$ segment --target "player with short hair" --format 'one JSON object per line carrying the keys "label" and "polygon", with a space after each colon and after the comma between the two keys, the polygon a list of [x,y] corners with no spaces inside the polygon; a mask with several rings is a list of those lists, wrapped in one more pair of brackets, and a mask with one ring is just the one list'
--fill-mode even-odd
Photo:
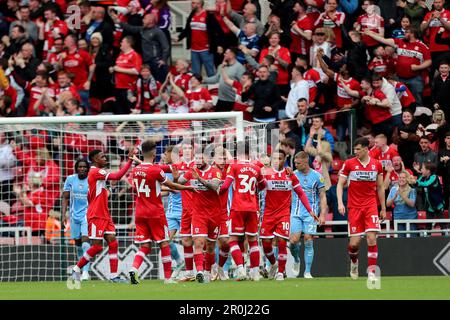
{"label": "player with short hair", "polygon": [[[291,210],[291,222],[290,249],[291,253],[294,258],[293,273],[298,276],[300,269],[300,259],[299,255],[301,234],[303,233],[304,237],[304,253],[305,267],[304,278],[312,279],[311,268],[314,256],[313,236],[317,230],[317,225],[307,209],[299,200],[296,194],[293,194]],[[313,212],[318,212],[320,208],[319,224],[322,225],[325,223],[327,211],[327,203],[324,179],[320,173],[310,168],[309,163],[309,157],[308,153],[301,151],[294,156],[294,163],[297,169],[294,172],[299,181],[301,187],[305,193],[312,207]]]}
{"label": "player with short hair", "polygon": [[161,185],[165,185],[171,189],[178,190],[196,191],[192,186],[183,186],[168,180],[161,166],[153,164],[156,157],[156,146],[155,142],[151,140],[146,140],[141,146],[144,161],[133,169],[131,176],[134,190],[137,194],[136,201],[135,218],[136,228],[135,243],[141,244],[139,251],[135,256],[131,270],[129,272],[131,284],[138,284],[138,271],[143,261],[144,257],[150,254],[151,250],[150,242],[153,241],[159,244],[164,272],[165,284],[176,283],[171,277],[171,263],[169,240],[169,230],[161,198]]}
{"label": "player with short hair", "polygon": [[107,241],[109,249],[110,270],[111,274],[110,281],[116,283],[128,282],[118,276],[118,243],[115,236],[115,228],[114,223],[110,215],[108,205],[108,197],[109,193],[106,187],[106,181],[110,180],[120,180],[127,172],[131,167],[135,151],[134,147],[129,150],[128,157],[128,161],[124,167],[117,172],[111,173],[104,169],[108,166],[108,160],[105,154],[101,150],[95,149],[90,152],[88,158],[92,165],[89,171],[88,178],[88,184],[89,188],[88,195],[88,208],[87,212],[88,220],[88,232],[92,245],[78,262],[72,271],[72,275],[69,279],[75,288],[81,288],[80,275],[81,269],[97,254],[103,250],[102,243],[104,238]]}
{"label": "player with short hair", "polygon": [[[286,153],[282,150],[278,150],[272,153],[272,165],[273,171],[269,171],[264,175],[267,185],[266,190],[264,214],[260,231],[260,237],[262,240],[263,249],[266,257],[271,263],[271,267],[269,273],[269,278],[280,281],[284,280],[284,275],[287,258],[287,242],[290,236],[290,211],[292,195],[292,191],[297,194],[300,200],[313,219],[318,219],[312,210],[305,193],[302,189],[299,181],[295,174],[293,174],[291,170],[284,168]],[[276,238],[278,245],[278,262],[276,262],[273,252],[272,240]]]}
{"label": "player with short hair", "polygon": [[[199,283],[209,283],[210,279],[211,266],[215,263],[215,245],[219,232],[222,212],[220,198],[216,191],[219,187],[223,175],[219,169],[208,164],[209,159],[206,154],[200,153],[195,155],[195,166],[178,179],[179,183],[184,184],[188,182],[199,191],[193,195],[192,204],[192,237],[194,241],[194,260],[197,272],[196,278]],[[206,244],[206,255],[202,252]]]}
{"label": "player with short hair", "polygon": [[[88,162],[84,159],[78,159],[75,163],[75,173],[66,178],[63,189],[62,210],[62,216],[70,220],[71,239],[74,239],[77,250],[77,259],[80,260],[90,247],[88,235],[87,210],[88,206],[88,201],[87,197],[88,193]],[[83,268],[81,279],[82,281],[89,280],[89,271],[90,263],[87,263]],[[70,211],[67,212],[68,206]]]}
{"label": "player with short hair", "polygon": [[[346,210],[343,203],[343,190],[344,186],[348,181],[348,224],[350,241],[349,242],[348,251],[351,261],[351,266],[350,275],[352,279],[358,279],[358,255],[362,235],[365,234],[367,238],[368,252],[368,276],[370,281],[380,281],[376,275],[377,259],[378,255],[377,238],[377,233],[380,232],[380,217],[382,222],[386,216],[385,190],[383,184],[383,169],[381,163],[369,156],[369,140],[363,137],[356,139],[354,146],[354,152],[356,157],[346,160],[341,170],[337,188],[338,209],[340,214],[344,215]],[[381,205],[381,210],[378,214],[377,201],[377,195],[378,200]]]}
{"label": "player with short hair", "polygon": [[260,277],[259,269],[260,253],[257,240],[258,228],[258,213],[259,209],[257,193],[257,187],[260,191],[265,188],[265,181],[260,166],[250,160],[250,155],[249,144],[246,142],[242,149],[238,145],[238,150],[243,149],[244,151],[243,158],[239,159],[228,168],[227,172],[227,176],[224,183],[219,190],[219,194],[227,192],[229,187],[233,184],[233,199],[230,214],[230,243],[230,251],[237,267],[237,280],[240,281],[247,279],[246,271],[244,268],[243,254],[238,242],[240,237],[245,235],[248,241],[250,254],[250,279],[254,281],[259,281]]}

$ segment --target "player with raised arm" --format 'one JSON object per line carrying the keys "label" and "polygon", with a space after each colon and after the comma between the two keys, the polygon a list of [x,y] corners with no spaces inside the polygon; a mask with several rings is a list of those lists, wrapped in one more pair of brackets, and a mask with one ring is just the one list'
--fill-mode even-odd
{"label": "player with raised arm", "polygon": [[[312,279],[311,268],[314,256],[313,236],[316,232],[317,224],[311,216],[309,211],[305,207],[298,198],[296,194],[293,194],[293,199],[291,209],[291,223],[290,250],[295,261],[293,265],[293,273],[297,276],[300,271],[300,259],[299,255],[301,234],[303,233],[304,237],[304,255],[305,265],[304,278]],[[309,163],[309,156],[306,152],[302,151],[295,155],[294,162],[296,169],[294,172],[300,183],[301,187],[306,194],[314,212],[320,211],[319,224],[324,225],[326,219],[327,209],[327,203],[324,179],[320,173],[310,168]]]}
{"label": "player with raised arm", "polygon": [[[349,240],[348,253],[351,260],[350,275],[352,279],[358,279],[358,255],[362,235],[366,234],[368,249],[368,279],[373,282],[381,280],[376,275],[377,259],[378,255],[377,238],[377,233],[380,232],[380,217],[382,222],[386,216],[386,210],[385,195],[383,183],[383,168],[379,161],[369,157],[369,140],[365,137],[356,139],[354,146],[355,157],[350,159],[346,160],[341,170],[337,188],[338,209],[340,214],[344,215],[346,210],[343,203],[343,188],[348,180],[348,225],[350,241]],[[377,196],[382,209],[378,215],[377,201]]]}
{"label": "player with raised arm", "polygon": [[260,277],[259,269],[260,255],[257,238],[258,230],[258,213],[259,209],[257,193],[257,188],[261,190],[265,188],[265,181],[259,166],[251,161],[249,156],[250,152],[248,143],[245,143],[244,150],[244,158],[230,165],[227,171],[227,176],[224,183],[219,190],[219,194],[227,192],[229,187],[233,184],[233,197],[230,215],[230,243],[230,251],[237,268],[237,280],[240,281],[247,279],[246,271],[243,265],[244,264],[243,255],[238,243],[240,237],[245,235],[248,241],[250,254],[250,279],[254,281],[259,281]]}
{"label": "player with raised arm", "polygon": [[153,241],[159,244],[164,272],[165,284],[176,283],[171,277],[171,263],[169,240],[169,230],[161,198],[161,185],[165,185],[171,189],[180,190],[195,191],[194,187],[181,185],[168,180],[161,166],[153,164],[156,154],[156,143],[150,140],[146,140],[141,146],[144,161],[133,169],[131,177],[133,184],[133,188],[137,195],[136,199],[135,216],[136,230],[135,243],[141,244],[139,251],[135,256],[131,270],[129,272],[131,284],[138,284],[138,271],[143,261],[144,257],[150,254],[151,250],[151,246],[150,242]]}
{"label": "player with raised arm", "polygon": [[[215,244],[218,236],[221,219],[221,204],[217,189],[219,188],[222,178],[222,174],[219,169],[208,164],[209,159],[206,154],[199,153],[195,155],[195,166],[178,179],[179,183],[184,184],[188,182],[199,191],[193,195],[192,210],[192,237],[194,241],[194,260],[197,272],[196,278],[199,283],[209,283],[211,267],[215,262]],[[206,256],[203,252],[206,243]]]}
{"label": "player with raised arm", "polygon": [[[267,185],[266,190],[264,214],[260,231],[260,237],[262,240],[263,249],[266,257],[271,264],[269,275],[269,279],[274,279],[280,281],[284,280],[284,273],[287,260],[287,242],[290,236],[290,212],[292,195],[292,191],[297,194],[300,200],[313,220],[319,220],[312,210],[305,193],[302,189],[299,181],[295,174],[290,170],[284,168],[286,153],[282,150],[278,150],[272,153],[272,165],[273,171],[268,171],[264,176]],[[272,243],[275,236],[278,244],[278,262],[275,261]]]}
{"label": "player with raised arm", "polygon": [[[77,250],[77,259],[80,260],[90,247],[88,235],[87,210],[88,206],[88,201],[87,197],[88,193],[88,162],[84,159],[78,159],[75,163],[75,173],[66,178],[63,189],[62,210],[62,216],[69,220],[70,218],[70,235],[71,239],[74,239]],[[81,279],[82,281],[89,280],[89,271],[90,263],[87,263],[83,268]]]}
{"label": "player with raised arm", "polygon": [[92,245],[78,262],[73,269],[72,275],[69,281],[73,281],[73,286],[77,289],[81,288],[80,275],[81,269],[103,249],[102,244],[104,238],[107,241],[109,249],[110,274],[110,280],[115,283],[124,283],[128,281],[118,277],[118,243],[115,236],[115,228],[114,223],[110,215],[108,205],[108,197],[109,193],[106,187],[106,181],[110,180],[120,180],[127,172],[131,167],[135,150],[133,146],[128,153],[128,161],[124,167],[118,172],[111,173],[104,169],[108,166],[108,160],[106,156],[102,151],[97,149],[93,150],[89,153],[89,160],[92,164],[88,175],[88,184],[89,188],[88,195],[88,209],[87,213],[88,219],[88,232]]}

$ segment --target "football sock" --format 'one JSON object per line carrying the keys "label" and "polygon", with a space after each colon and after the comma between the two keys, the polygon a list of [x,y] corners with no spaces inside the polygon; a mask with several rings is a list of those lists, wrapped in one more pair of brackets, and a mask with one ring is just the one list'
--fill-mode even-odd
{"label": "football sock", "polygon": [[172,271],[172,266],[171,251],[169,246],[163,246],[165,247],[161,247],[160,251],[161,255],[161,259],[163,266],[164,271],[164,275],[165,279],[170,279]]}
{"label": "football sock", "polygon": [[195,253],[194,256],[194,261],[197,272],[199,272],[203,271],[204,267],[203,265],[204,261],[204,256],[203,252],[201,253]]}
{"label": "football sock", "polygon": [[358,260],[358,256],[359,252],[358,248],[354,247],[353,247],[349,245],[348,248],[348,253],[350,258],[353,263],[356,263]]}
{"label": "football sock", "polygon": [[81,269],[82,268],[93,258],[94,258],[96,254],[102,251],[103,247],[100,245],[92,245],[87,252],[83,254],[83,257],[78,261],[77,266],[77,267]]}
{"label": "football sock", "polygon": [[242,252],[240,249],[237,241],[232,241],[229,243],[230,247],[230,252],[234,261],[235,261],[236,266],[242,266],[243,264],[243,259]]}
{"label": "football sock", "polygon": [[223,244],[219,251],[219,260],[218,265],[219,267],[223,267],[225,264],[228,258],[229,254],[230,248],[229,244]]}
{"label": "football sock", "polygon": [[272,242],[266,241],[262,241],[263,249],[265,255],[267,259],[270,263],[272,266],[276,262],[273,251]]}
{"label": "football sock", "polygon": [[250,267],[252,268],[259,267],[260,257],[260,252],[259,248],[258,243],[257,241],[249,241],[250,261]]}
{"label": "football sock", "polygon": [[314,255],[314,251],[313,240],[308,240],[304,242],[306,243],[305,244],[304,256],[305,262],[305,273],[310,273],[311,271],[311,266],[313,261]]}
{"label": "football sock", "polygon": [[110,265],[111,278],[113,278],[117,277],[118,265],[118,243],[116,239],[108,244],[109,248],[108,252]]}
{"label": "football sock", "polygon": [[138,272],[139,269],[146,255],[149,255],[151,251],[151,249],[150,247],[146,247],[142,246],[136,254],[133,262],[132,269],[133,271]]}
{"label": "football sock", "polygon": [[378,249],[377,245],[373,245],[375,246],[368,246],[368,267],[376,266],[377,264],[378,253]]}
{"label": "football sock", "polygon": [[[88,242],[82,242],[82,247],[81,245],[82,250],[82,254],[86,253],[89,249],[90,247],[90,243]],[[90,265],[89,261],[83,268],[83,271],[89,271]]]}
{"label": "football sock", "polygon": [[278,242],[278,248],[279,252],[278,257],[278,272],[280,273],[284,273],[287,260],[287,244],[285,240],[281,240],[281,238]]}
{"label": "football sock", "polygon": [[299,241],[298,243],[294,244],[295,243],[290,243],[290,247],[289,245],[291,255],[293,256],[295,263],[300,263],[300,247],[301,245]]}
{"label": "football sock", "polygon": [[193,246],[191,245],[189,246],[184,246],[184,253],[185,265],[186,271],[193,271],[193,256],[194,258],[193,251]]}

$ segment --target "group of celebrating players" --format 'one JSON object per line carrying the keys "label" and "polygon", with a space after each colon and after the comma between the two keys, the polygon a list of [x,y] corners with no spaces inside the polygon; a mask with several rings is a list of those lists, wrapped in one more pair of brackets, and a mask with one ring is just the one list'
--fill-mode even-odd
{"label": "group of celebrating players", "polygon": [[[143,160],[137,157],[135,148],[129,151],[127,164],[119,171],[111,173],[106,170],[108,160],[105,154],[99,150],[89,152],[90,169],[86,175],[88,162],[80,160],[75,164],[76,173],[68,177],[64,187],[64,197],[70,200],[70,210],[72,237],[76,239],[78,260],[68,281],[75,288],[81,288],[81,280],[88,280],[87,265],[102,249],[103,238],[107,241],[112,282],[124,282],[139,283],[139,269],[146,255],[150,254],[152,241],[159,245],[166,284],[188,281],[208,282],[215,279],[228,280],[224,267],[230,253],[236,266],[236,280],[260,281],[260,256],[259,237],[265,257],[270,263],[268,278],[284,281],[289,246],[295,261],[292,269],[298,274],[300,270],[299,256],[299,242],[303,232],[305,247],[305,278],[311,278],[311,268],[314,252],[312,240],[318,224],[323,225],[328,212],[323,177],[309,166],[309,155],[303,151],[295,155],[295,171],[284,167],[286,155],[281,149],[271,153],[270,164],[250,159],[249,143],[242,143],[236,150],[242,150],[234,160],[228,150],[221,146],[208,146],[198,153],[192,143],[184,143],[179,146],[167,148],[164,155],[164,164],[156,164],[157,146],[152,140],[146,140],[139,146]],[[342,191],[348,181],[348,219],[350,240],[348,250],[351,261],[350,274],[353,279],[358,279],[358,253],[362,234],[367,234],[369,277],[376,279],[375,269],[378,252],[375,235],[380,231],[380,219],[385,217],[385,207],[382,166],[378,161],[368,156],[369,141],[361,137],[355,141],[355,157],[346,161],[341,171],[337,189],[339,210],[343,215],[346,211],[342,199]],[[108,190],[105,182],[121,179],[132,166],[133,162],[137,164],[132,170],[130,179],[135,195],[134,221],[136,226],[135,243],[140,245],[129,273],[129,281],[118,276],[118,243],[115,236],[115,227],[108,209]],[[176,233],[181,237],[185,261],[175,254],[176,246],[170,241]],[[251,269],[247,275],[243,254],[247,250]],[[163,206],[162,194],[168,192],[169,197],[166,211]],[[216,242],[220,248],[217,265],[215,254]],[[172,257],[176,257],[177,268],[172,272]],[[184,277],[177,277],[181,268],[185,268]],[[87,190],[86,202],[82,196],[83,190]],[[278,249],[278,258],[274,253],[274,244]],[[379,216],[378,205],[382,205]],[[83,209],[87,213],[82,217]]]}

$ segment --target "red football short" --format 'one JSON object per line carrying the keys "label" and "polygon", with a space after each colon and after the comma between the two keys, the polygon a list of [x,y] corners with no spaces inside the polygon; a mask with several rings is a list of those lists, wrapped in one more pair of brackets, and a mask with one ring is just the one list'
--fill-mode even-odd
{"label": "red football short", "polygon": [[229,222],[228,215],[226,212],[221,214],[221,220],[219,230],[219,234],[218,238],[229,237]]}
{"label": "red football short", "polygon": [[252,236],[256,236],[258,232],[258,216],[257,212],[253,211],[237,211],[231,210],[230,215],[230,235],[241,236],[245,234]]}
{"label": "red football short", "polygon": [[107,219],[91,218],[93,219],[88,219],[88,231],[89,239],[100,240],[104,238],[105,234],[114,234],[115,236],[115,226],[111,218]]}
{"label": "red football short", "polygon": [[218,238],[221,219],[220,215],[215,215],[209,216],[193,213],[192,218],[192,237],[205,237],[209,240],[214,241]]}
{"label": "red football short", "polygon": [[263,219],[260,231],[260,238],[272,238],[276,236],[289,240],[290,234],[290,214],[281,216],[277,215],[270,215],[264,214]]}
{"label": "red football short", "polygon": [[141,217],[137,217],[135,222],[136,226],[135,243],[144,243],[152,241],[159,243],[165,241],[169,241],[169,231],[167,222],[166,218],[164,214],[159,217],[149,218]]}
{"label": "red football short", "polygon": [[378,210],[376,206],[371,207],[355,208],[349,208],[348,213],[348,228],[349,236],[355,236],[362,235],[370,231],[380,232],[380,224]]}
{"label": "red football short", "polygon": [[189,237],[192,235],[191,232],[192,210],[183,210],[182,213],[180,230],[179,231],[179,236],[184,237]]}

